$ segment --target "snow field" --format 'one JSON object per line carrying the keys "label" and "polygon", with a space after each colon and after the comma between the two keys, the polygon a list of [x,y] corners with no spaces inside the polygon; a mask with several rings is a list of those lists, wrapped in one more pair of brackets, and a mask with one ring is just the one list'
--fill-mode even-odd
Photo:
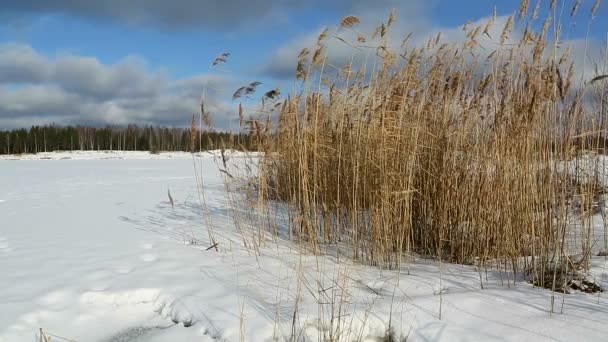
{"label": "snow field", "polygon": [[[0,342],[36,341],[39,329],[78,341],[240,341],[325,340],[331,335],[342,341],[382,341],[390,328],[396,337],[408,336],[408,341],[598,341],[608,336],[608,301],[604,294],[556,295],[556,314],[549,313],[552,294],[520,280],[514,284],[508,275],[495,271],[481,272],[484,289],[480,289],[480,273],[474,267],[438,263],[420,259],[398,271],[359,265],[330,255],[317,257],[299,251],[299,246],[284,239],[266,238],[257,257],[252,249],[243,247],[243,237],[235,225],[224,184],[212,154],[196,157],[197,170],[203,175],[205,197],[219,251],[206,249],[211,245],[197,195],[191,154],[87,153],[41,155],[37,160],[0,160]],[[605,257],[595,257],[592,272],[601,284],[608,285]],[[249,244],[255,237],[255,224],[244,219],[239,223]],[[168,189],[174,200],[174,207],[168,202]],[[229,192],[236,200],[240,194]]]}

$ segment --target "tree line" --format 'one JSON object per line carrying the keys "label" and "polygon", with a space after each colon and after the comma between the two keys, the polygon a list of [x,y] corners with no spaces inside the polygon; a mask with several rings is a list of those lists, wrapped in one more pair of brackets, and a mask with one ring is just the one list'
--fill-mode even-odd
{"label": "tree line", "polygon": [[46,126],[33,126],[28,129],[0,130],[0,154],[19,154],[58,151],[89,150],[146,151],[155,153],[161,151],[190,151],[207,150],[223,148],[230,149],[250,149],[252,138],[247,134],[234,134],[226,132],[212,131],[194,131],[194,135],[191,129],[155,126],[140,126],[134,125],[97,127],[78,125],[80,126],[72,126],[44,125]]}

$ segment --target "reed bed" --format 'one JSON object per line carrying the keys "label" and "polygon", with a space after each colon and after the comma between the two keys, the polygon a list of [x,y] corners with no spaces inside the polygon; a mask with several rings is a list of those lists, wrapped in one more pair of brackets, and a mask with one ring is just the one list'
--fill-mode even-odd
{"label": "reed bed", "polygon": [[[396,18],[394,12],[376,28],[372,38],[359,34],[356,41],[339,40],[352,46],[354,52],[370,50],[371,41],[377,42],[370,62],[357,69],[353,58],[341,68],[327,63],[326,48],[329,39],[327,31],[322,32],[314,49],[303,49],[296,62],[297,90],[280,103],[267,93],[260,116],[246,123],[265,157],[259,164],[258,205],[280,202],[288,204],[290,235],[316,253],[324,253],[328,246],[347,246],[359,262],[396,268],[413,255],[430,256],[438,260],[482,266],[491,263],[514,272],[527,270],[535,283],[546,281],[549,268],[558,269],[558,264],[587,265],[593,240],[592,216],[596,215],[603,185],[598,175],[601,159],[595,152],[603,150],[606,110],[603,82],[586,83],[578,79],[570,51],[560,47],[560,22],[550,18],[539,20],[537,9],[529,13],[525,0],[517,13],[511,15],[488,45],[480,46],[481,37],[496,31],[496,15],[486,24],[475,27],[465,24],[466,40],[459,44],[442,41],[441,34],[430,38],[425,46],[407,45],[407,35],[402,51],[392,51],[388,38]],[[360,19],[350,15],[341,21],[339,29],[355,31]],[[553,14],[556,4],[552,1],[547,4]]]}

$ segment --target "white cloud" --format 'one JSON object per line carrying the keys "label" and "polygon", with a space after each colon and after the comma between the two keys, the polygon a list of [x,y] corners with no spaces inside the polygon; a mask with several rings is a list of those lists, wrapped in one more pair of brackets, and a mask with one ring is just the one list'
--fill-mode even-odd
{"label": "white cloud", "polygon": [[[370,11],[358,17],[362,21],[352,30],[340,30],[335,26],[329,27],[329,38],[325,41],[327,58],[327,65],[342,67],[352,61],[354,69],[365,67],[368,71],[376,61],[376,48],[366,48],[356,49],[340,40],[331,36],[337,36],[349,43],[360,46],[376,47],[380,45],[380,38],[371,39],[371,33],[380,21],[378,18],[386,20],[386,15],[379,16],[377,11]],[[441,43],[460,45],[468,40],[467,34],[463,29],[463,24],[456,27],[441,27],[432,25],[431,21],[424,15],[427,11],[422,7],[415,7],[405,11],[402,8],[396,22],[388,33],[386,45],[389,49],[396,52],[402,52],[401,46],[404,38],[411,33],[411,37],[408,41],[408,48],[425,46],[430,38],[435,37],[441,32]],[[294,78],[297,56],[303,47],[314,51],[319,34],[325,28],[319,28],[313,32],[297,37],[278,47],[270,57],[261,72],[268,75],[279,78]],[[595,74],[595,64],[602,54],[602,42],[591,39],[568,39],[560,42],[558,53],[563,53],[567,47],[572,50],[571,57],[575,67],[576,75],[575,85],[580,86],[582,81],[591,79]],[[482,33],[493,17],[484,17],[469,23],[469,30],[480,26],[480,33],[475,40],[478,44],[473,52],[481,57],[489,55],[500,47],[501,35],[509,16],[497,16],[493,21],[486,34]],[[515,25],[505,42],[505,47],[519,43],[523,35],[523,26]],[[366,43],[357,43],[357,37],[360,33],[366,37]]]}
{"label": "white cloud", "polygon": [[[386,20],[391,10],[395,8],[398,19],[390,31],[388,43],[390,47],[398,49],[404,36],[410,32],[418,34],[430,32],[433,28],[429,13],[430,9],[435,6],[436,1],[399,2],[391,1],[383,1],[373,4],[362,1],[353,3],[352,10],[348,15],[356,15],[360,21],[352,30],[339,28],[338,23],[328,27],[328,39],[326,39],[328,64],[342,66],[352,59],[355,65],[366,63],[371,63],[376,51],[372,48],[363,48],[359,50],[334,37],[336,36],[347,42],[371,47],[379,45],[380,38],[372,38],[374,30],[381,22]],[[318,36],[327,27],[320,27],[314,31],[291,40],[277,48],[260,72],[277,78],[292,78],[295,74],[297,56],[302,48],[308,48],[314,50]],[[357,43],[357,39],[360,34],[367,40],[364,44]]]}
{"label": "white cloud", "polygon": [[[380,22],[380,19],[386,20],[388,10],[380,17],[376,11],[368,12],[358,18],[362,21],[352,30],[339,29],[337,26],[329,27],[329,38],[325,41],[328,64],[341,67],[352,60],[354,66],[372,66],[376,52],[376,47],[382,44],[379,37],[373,38],[373,32]],[[407,10],[400,11],[396,21],[387,34],[386,44],[389,49],[396,52],[402,52],[402,44],[404,39],[409,36],[408,47],[421,47],[425,45],[430,37],[435,37],[441,32],[441,42],[454,43],[461,43],[465,41],[466,35],[461,26],[455,27],[434,27],[429,18],[424,16],[424,8],[413,7]],[[284,78],[290,78],[294,77],[297,56],[302,48],[315,49],[317,38],[324,28],[320,28],[316,31],[296,38],[279,47],[271,56],[262,71],[262,72],[275,77]],[[480,45],[477,50],[482,53],[484,49],[488,55],[497,47],[501,32],[507,20],[508,16],[498,16],[488,32],[492,39],[485,35],[481,35],[477,40]],[[470,27],[485,26],[491,18],[487,17],[479,19],[471,23]],[[514,30],[506,43],[518,41],[522,33]],[[361,44],[356,40],[360,34],[367,40]],[[358,50],[343,41],[360,47]]]}
{"label": "white cloud", "polygon": [[93,124],[155,124],[188,126],[193,113],[197,112],[203,90],[206,85],[206,104],[218,129],[227,128],[227,122],[228,98],[224,95],[235,87],[229,77],[214,74],[197,75],[182,79],[170,80],[164,72],[150,70],[142,59],[128,57],[115,64],[107,65],[92,57],[72,55],[63,55],[52,58],[35,51],[31,46],[20,44],[6,44],[0,46],[0,128],[10,128],[49,123],[68,124],[88,123]]}

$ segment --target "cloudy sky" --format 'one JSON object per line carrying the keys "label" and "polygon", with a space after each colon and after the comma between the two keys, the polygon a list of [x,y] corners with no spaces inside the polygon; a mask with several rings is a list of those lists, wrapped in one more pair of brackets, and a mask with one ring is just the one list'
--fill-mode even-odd
{"label": "cloudy sky", "polygon": [[[371,31],[394,7],[399,17],[392,34],[396,42],[411,31],[415,41],[423,41],[431,34],[442,31],[447,40],[457,41],[464,36],[460,28],[465,21],[485,21],[496,6],[500,21],[518,9],[519,0],[312,0],[306,1],[280,0],[3,0],[0,9],[0,130],[37,124],[157,124],[175,126],[187,126],[193,113],[197,111],[203,88],[215,127],[222,129],[234,128],[237,120],[231,95],[241,85],[253,81],[261,81],[260,92],[276,88],[287,94],[294,84],[295,56],[301,48],[310,46],[325,27],[339,35],[349,32],[336,32],[336,25],[344,15],[358,15],[361,20],[361,31]],[[604,48],[608,27],[608,3],[601,6],[596,19],[589,25],[589,12],[594,0],[583,0],[577,20],[564,27],[564,35],[577,49],[579,63],[585,59],[584,54],[596,54]],[[329,42],[329,58],[335,60],[347,58],[353,52],[335,39]],[[211,62],[222,52],[232,53],[227,64],[211,68]],[[565,18],[570,11],[574,0],[557,0]],[[546,12],[550,0],[541,0],[541,9]],[[583,48],[589,26],[588,50]],[[534,7],[538,0],[530,0],[530,7]],[[246,105],[255,106],[255,98]]]}

